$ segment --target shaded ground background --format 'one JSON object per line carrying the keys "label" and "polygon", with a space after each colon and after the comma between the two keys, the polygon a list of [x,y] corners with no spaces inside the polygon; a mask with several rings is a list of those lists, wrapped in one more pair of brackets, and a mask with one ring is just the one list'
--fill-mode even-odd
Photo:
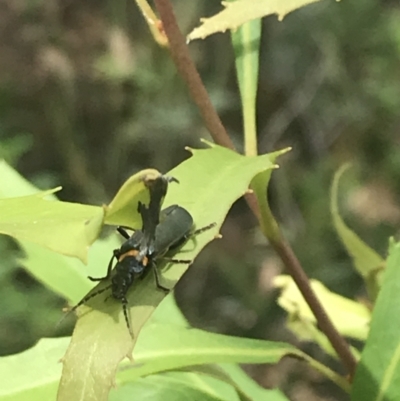
{"label": "shaded ground background", "polygon": [[[323,281],[330,289],[351,297],[364,297],[362,281],[352,270],[351,262],[336,237],[329,215],[329,186],[334,172],[344,161],[351,161],[354,166],[344,179],[340,190],[346,195],[342,210],[347,222],[373,247],[385,256],[388,235],[395,234],[400,220],[400,67],[400,9],[396,1],[384,0],[347,0],[340,3],[326,0],[293,13],[280,23],[274,16],[264,20],[258,103],[259,149],[262,153],[292,145],[294,151],[280,159],[281,169],[274,173],[270,194],[272,204],[286,234],[309,275]],[[143,168],[153,167],[165,172],[189,156],[183,146],[200,146],[199,139],[208,135],[166,51],[155,44],[134,2],[122,0],[0,0],[0,155],[42,189],[63,185],[62,200],[100,204],[108,201],[128,176]],[[249,337],[295,340],[284,327],[284,315],[275,304],[276,294],[271,288],[271,278],[282,271],[281,263],[266,245],[247,206],[239,200],[234,206],[222,230],[224,238],[207,247],[175,291],[178,302],[193,325],[214,331]],[[2,237],[0,241],[0,284],[2,299],[0,311],[0,355],[15,353],[33,345],[40,337],[68,334],[72,328],[55,328],[65,302],[44,288],[19,268],[16,258],[18,251],[12,240]],[[228,34],[221,34],[190,44],[192,53],[213,101],[239,149],[242,145],[240,102],[235,77],[233,56]],[[345,399],[343,395],[297,363],[284,360],[277,369],[254,367],[248,369],[261,384],[281,384],[293,400],[328,400]],[[218,2],[175,0],[174,4],[182,30],[187,34],[201,18],[219,10]],[[324,358],[314,346],[304,346],[314,355]]]}

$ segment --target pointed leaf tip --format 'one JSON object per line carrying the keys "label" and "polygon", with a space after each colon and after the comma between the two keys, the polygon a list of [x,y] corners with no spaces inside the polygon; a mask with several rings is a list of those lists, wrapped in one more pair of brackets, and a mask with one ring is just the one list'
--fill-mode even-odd
{"label": "pointed leaf tip", "polygon": [[223,10],[211,17],[200,19],[200,25],[187,35],[187,40],[190,41],[197,39],[203,39],[213,34],[235,29],[247,22],[255,19],[259,19],[271,15],[276,14],[280,22],[286,15],[297,9],[321,0],[296,0],[288,2],[280,0],[238,0],[233,2],[222,2]]}

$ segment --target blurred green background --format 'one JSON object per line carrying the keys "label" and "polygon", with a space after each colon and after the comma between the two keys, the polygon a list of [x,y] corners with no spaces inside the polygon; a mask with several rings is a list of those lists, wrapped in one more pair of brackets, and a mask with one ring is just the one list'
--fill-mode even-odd
{"label": "blurred green background", "polygon": [[[398,2],[387,0],[348,0],[340,2],[325,0],[292,13],[280,23],[274,16],[264,19],[257,109],[260,154],[292,145],[293,151],[280,159],[281,170],[274,172],[269,195],[276,215],[308,274],[324,282],[331,289],[349,297],[364,298],[365,291],[333,229],[329,212],[329,188],[334,171],[346,160],[354,164],[341,183],[342,213],[349,225],[370,245],[384,256],[389,235],[396,234],[400,216],[400,10]],[[188,157],[185,146],[200,147],[200,138],[210,138],[167,52],[156,45],[133,0],[2,0],[0,4],[0,156],[41,189],[62,185],[61,200],[100,204],[108,202],[126,178],[143,168],[154,167],[164,173]],[[296,341],[284,326],[284,315],[275,304],[276,293],[271,287],[272,278],[283,271],[282,265],[261,236],[254,218],[243,201],[237,201],[222,228],[223,238],[207,247],[175,290],[178,303],[194,326],[239,336]],[[0,282],[2,306],[0,310],[0,355],[15,353],[32,346],[40,337],[65,335],[71,332],[73,324],[56,327],[66,301],[57,297],[21,269],[17,260],[20,255],[17,245],[8,238],[0,237]],[[192,42],[190,49],[214,104],[238,149],[242,147],[240,103],[229,34],[218,34],[205,40]],[[288,395],[297,400],[344,399],[343,395],[294,361],[283,361],[278,368],[252,367],[249,371],[262,384],[287,386]],[[173,4],[182,30],[187,33],[198,24],[198,19],[220,10],[219,2],[175,0]],[[328,360],[314,346],[305,346],[306,350],[324,361]]]}

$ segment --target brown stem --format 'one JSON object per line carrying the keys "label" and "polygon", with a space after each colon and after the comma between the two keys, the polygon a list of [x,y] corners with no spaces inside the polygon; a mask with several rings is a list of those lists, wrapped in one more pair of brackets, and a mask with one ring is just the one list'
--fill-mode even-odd
{"label": "brown stem", "polygon": [[[188,86],[191,96],[197,105],[207,127],[215,142],[220,145],[234,150],[233,144],[211,102],[196,68],[190,56],[188,47],[184,37],[180,31],[171,4],[169,0],[155,0],[155,4],[160,16],[167,37],[169,42],[171,55],[179,72]],[[292,249],[280,234],[281,241],[270,241],[272,246],[280,257],[285,265],[317,320],[319,328],[324,332],[333,347],[350,373],[350,377],[354,376],[356,365],[356,361],[350,350],[349,345],[336,329],[310,285],[309,280]],[[248,193],[245,198],[254,214],[260,219],[258,203],[253,193]]]}
{"label": "brown stem", "polygon": [[212,104],[198,72],[190,56],[188,47],[186,41],[179,28],[173,10],[171,3],[167,0],[155,0],[155,4],[161,18],[164,30],[169,42],[171,55],[178,71],[186,83],[190,92],[191,96],[198,107],[206,126],[213,138],[215,142],[223,146],[234,150],[234,146]]}

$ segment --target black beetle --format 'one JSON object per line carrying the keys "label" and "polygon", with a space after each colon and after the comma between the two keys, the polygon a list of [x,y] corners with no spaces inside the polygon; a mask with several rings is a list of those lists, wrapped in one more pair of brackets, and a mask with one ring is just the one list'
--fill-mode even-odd
{"label": "black beetle", "polygon": [[[119,249],[113,250],[113,255],[108,265],[106,276],[100,278],[88,277],[93,281],[101,281],[111,278],[111,283],[97,291],[86,296],[68,312],[72,312],[92,298],[110,289],[112,297],[121,302],[126,323],[132,338],[133,334],[128,315],[128,302],[126,296],[129,289],[136,279],[143,278],[151,269],[153,271],[157,288],[167,292],[171,290],[161,284],[157,268],[157,260],[167,260],[172,263],[181,263],[190,264],[193,260],[179,260],[164,256],[175,251],[191,237],[209,229],[215,226],[215,222],[192,232],[193,224],[193,218],[187,210],[177,205],[170,206],[159,212],[160,204],[165,194],[162,184],[149,187],[151,196],[149,206],[145,206],[139,202],[138,209],[143,221],[141,230],[136,230],[132,235],[128,234],[124,227],[117,227],[118,231],[126,240]],[[114,269],[112,269],[114,257],[117,261]],[[167,178],[165,186],[172,180]]]}

